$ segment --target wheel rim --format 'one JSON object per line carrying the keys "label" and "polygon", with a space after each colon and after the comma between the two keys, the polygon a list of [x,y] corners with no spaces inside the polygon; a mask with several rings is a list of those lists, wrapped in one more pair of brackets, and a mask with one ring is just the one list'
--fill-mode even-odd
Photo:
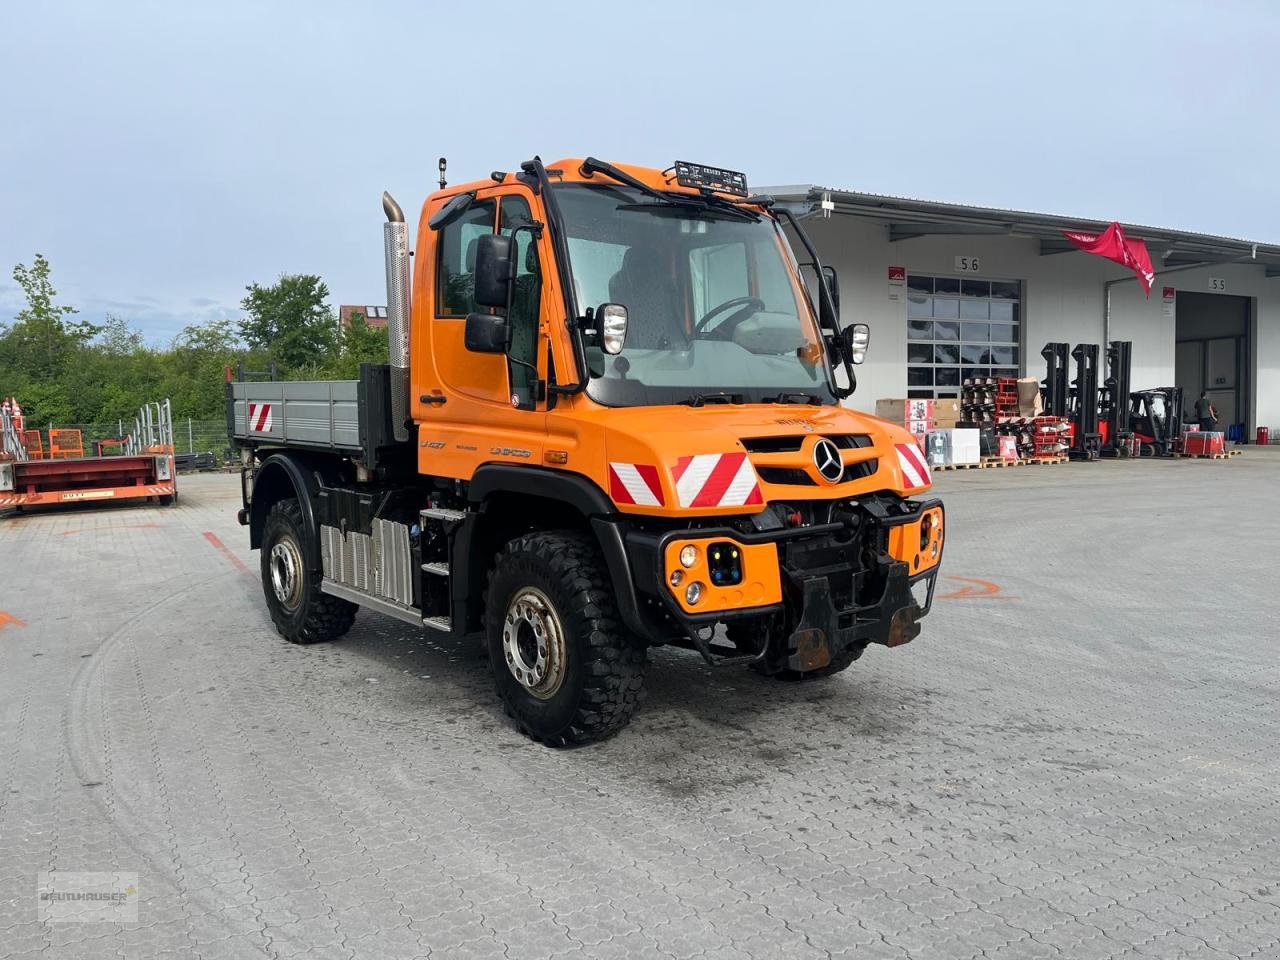
{"label": "wheel rim", "polygon": [[550,699],[558,690],[563,682],[565,659],[564,631],[559,616],[548,598],[539,590],[530,587],[521,590],[510,600],[503,624],[503,654],[509,672],[526,691],[539,699]]}
{"label": "wheel rim", "polygon": [[273,591],[280,604],[290,610],[296,609],[300,603],[303,583],[301,554],[294,539],[286,538],[281,540],[272,547],[270,558],[270,574]]}

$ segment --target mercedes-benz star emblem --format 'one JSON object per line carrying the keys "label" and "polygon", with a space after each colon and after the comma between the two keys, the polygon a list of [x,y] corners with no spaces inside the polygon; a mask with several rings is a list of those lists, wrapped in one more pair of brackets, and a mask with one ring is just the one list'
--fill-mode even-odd
{"label": "mercedes-benz star emblem", "polygon": [[829,483],[836,483],[841,479],[844,469],[838,448],[830,439],[822,438],[815,444],[813,452],[814,461],[820,475]]}

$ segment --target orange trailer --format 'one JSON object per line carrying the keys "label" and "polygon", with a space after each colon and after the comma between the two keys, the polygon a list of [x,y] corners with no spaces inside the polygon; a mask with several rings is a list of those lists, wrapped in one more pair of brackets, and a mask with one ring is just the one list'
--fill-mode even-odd
{"label": "orange trailer", "polygon": [[50,429],[49,458],[44,458],[38,430],[18,433],[10,417],[3,422],[3,441],[0,445],[0,511],[18,510],[31,506],[54,506],[85,502],[147,499],[154,497],[162,506],[176,501],[176,477],[169,401],[145,406],[135,421],[135,432],[123,442],[120,455],[84,457],[81,431]]}

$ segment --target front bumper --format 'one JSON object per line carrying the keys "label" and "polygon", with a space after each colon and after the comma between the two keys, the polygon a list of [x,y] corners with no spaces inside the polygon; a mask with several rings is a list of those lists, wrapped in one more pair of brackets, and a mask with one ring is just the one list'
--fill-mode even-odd
{"label": "front bumper", "polygon": [[[710,647],[710,629],[718,622],[745,617],[779,616],[788,628],[785,667],[804,672],[819,669],[848,648],[874,643],[898,647],[919,635],[919,621],[930,612],[943,545],[941,500],[899,502],[897,513],[869,504],[864,525],[835,564],[828,551],[847,530],[840,522],[746,534],[729,528],[703,528],[672,531],[662,536],[633,532],[626,536],[627,551],[639,592],[650,596],[710,663],[724,662]],[[771,544],[781,596],[764,590],[766,602],[739,606],[713,605],[704,612],[694,612],[667,583],[667,560],[673,544],[694,539],[708,542],[720,540],[741,544],[746,551]],[[903,546],[920,538],[920,523],[928,512],[939,520],[932,549],[922,562],[920,551]],[[757,655],[729,657],[736,661],[764,658],[764,645]],[[824,554],[822,564],[809,561],[814,549]]]}

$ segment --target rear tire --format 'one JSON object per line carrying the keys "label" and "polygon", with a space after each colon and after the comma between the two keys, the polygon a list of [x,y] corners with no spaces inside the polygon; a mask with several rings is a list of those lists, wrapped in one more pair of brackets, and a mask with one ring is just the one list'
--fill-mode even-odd
{"label": "rear tire", "polygon": [[866,645],[849,648],[835,655],[826,666],[810,671],[799,671],[784,667],[780,669],[770,666],[775,645],[779,642],[783,626],[778,618],[774,617],[731,621],[726,626],[727,637],[741,653],[756,653],[760,648],[760,631],[767,631],[770,650],[762,660],[749,664],[752,670],[776,680],[791,682],[796,682],[822,679],[842,672],[860,658]]}
{"label": "rear tire", "polygon": [[628,632],[619,619],[599,548],[589,535],[570,531],[524,535],[508,543],[497,558],[489,580],[485,611],[486,643],[497,694],[523,734],[548,746],[580,745],[606,739],[628,723],[643,698],[643,677],[647,652],[643,643]]}
{"label": "rear tire", "polygon": [[358,606],[343,599],[323,594],[320,590],[321,572],[309,568],[305,560],[305,530],[301,507],[296,499],[280,500],[272,506],[265,519],[260,555],[261,578],[268,608],[278,633],[289,642],[304,645],[337,639],[349,631],[354,621]]}

